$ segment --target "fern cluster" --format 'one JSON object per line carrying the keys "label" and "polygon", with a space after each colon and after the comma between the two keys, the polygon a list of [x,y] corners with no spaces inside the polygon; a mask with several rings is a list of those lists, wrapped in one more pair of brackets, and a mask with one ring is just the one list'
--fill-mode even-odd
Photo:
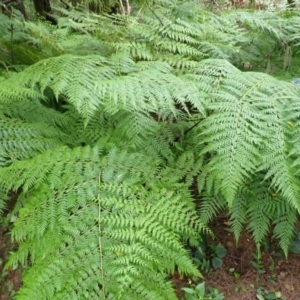
{"label": "fern cluster", "polygon": [[[176,270],[183,274],[201,275],[189,259],[185,246],[199,243],[201,232],[209,232],[207,225],[222,209],[229,212],[236,240],[246,227],[251,232],[258,247],[271,230],[287,256],[300,209],[299,154],[299,105],[300,89],[292,84],[278,80],[264,73],[241,71],[243,62],[257,63],[269,52],[280,54],[282,43],[297,49],[296,31],[299,18],[297,14],[285,16],[277,12],[265,14],[236,11],[219,15],[188,3],[166,6],[158,1],[155,11],[146,4],[142,11],[123,16],[100,15],[56,7],[58,26],[7,18],[2,15],[0,49],[7,54],[0,58],[3,66],[0,90],[0,200],[0,211],[10,191],[19,191],[20,195],[11,213],[18,216],[10,235],[20,246],[10,257],[6,268],[24,266],[23,285],[16,299],[177,299],[171,284],[166,278]],[[11,24],[17,26],[11,36],[7,30]],[[264,46],[259,43],[264,38]]]}

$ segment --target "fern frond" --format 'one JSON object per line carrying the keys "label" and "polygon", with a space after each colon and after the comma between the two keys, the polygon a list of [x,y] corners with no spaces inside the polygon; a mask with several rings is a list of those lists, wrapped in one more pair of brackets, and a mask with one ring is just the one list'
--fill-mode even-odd
{"label": "fern frond", "polygon": [[207,107],[212,112],[201,124],[203,131],[199,136],[201,140],[200,145],[206,145],[202,153],[210,153],[211,157],[203,172],[200,182],[201,189],[205,181],[212,183],[216,191],[222,191],[230,206],[237,193],[238,188],[244,185],[249,178],[258,170],[267,170],[266,179],[272,177],[272,183],[298,210],[299,189],[297,180],[294,175],[287,155],[289,147],[287,143],[287,134],[284,130],[288,121],[284,109],[289,101],[293,103],[299,97],[294,87],[289,88],[285,83],[278,81],[267,75],[256,73],[243,73],[238,71],[229,74],[215,94],[216,100]]}
{"label": "fern frond", "polygon": [[267,201],[268,200],[259,198],[260,199],[251,199],[249,202],[249,208],[247,214],[250,218],[248,228],[252,233],[252,236],[258,248],[259,249],[264,238],[267,234],[269,231],[271,222],[269,212],[269,211],[265,209],[269,207],[266,203]]}
{"label": "fern frond", "polygon": [[[270,35],[272,35],[278,39],[278,40],[282,40],[284,37],[284,33],[282,25],[283,19],[279,19],[273,12],[260,11],[256,11],[255,13],[251,12],[239,11],[234,11],[230,14],[232,18],[240,22],[246,26],[250,28],[250,30],[255,31],[259,31],[261,34],[265,32]],[[287,19],[284,20],[287,21]]]}
{"label": "fern frond", "polygon": [[[49,151],[37,156],[30,161],[30,167],[24,162],[15,163],[11,166],[0,170],[0,180],[3,184],[5,175],[20,176],[18,182],[8,184],[7,189],[23,185],[26,192],[27,202],[20,212],[11,236],[21,244],[18,251],[11,256],[8,266],[15,266],[19,262],[25,265],[29,259],[31,266],[24,274],[23,279],[24,285],[18,294],[19,299],[31,299],[35,297],[43,299],[79,299],[88,295],[98,299],[110,298],[119,299],[177,299],[170,283],[166,282],[167,273],[174,271],[176,265],[181,273],[188,273],[199,276],[199,272],[192,264],[186,251],[180,241],[181,237],[195,239],[203,227],[195,212],[192,198],[177,190],[166,188],[147,189],[143,186],[149,173],[145,168],[151,158],[140,162],[137,153],[131,158],[116,149],[101,157],[99,149],[86,147],[72,150],[65,148]],[[39,171],[39,180],[36,179]],[[123,169],[124,175],[120,177]]]}
{"label": "fern frond", "polygon": [[[268,170],[265,179],[272,178],[272,187],[276,189],[277,192],[279,192],[299,211],[300,207],[299,198],[300,193],[299,184],[299,178],[295,176],[296,170],[294,167],[293,161],[289,156],[295,152],[292,149],[289,137],[295,132],[289,124],[293,124],[291,117],[286,111],[287,106],[296,104],[300,95],[298,90],[291,86],[285,85],[285,89],[279,87],[273,91],[273,98],[268,98],[270,107],[267,112],[272,114],[272,120],[270,117],[270,124],[272,124],[269,129],[272,135],[272,138],[264,150],[264,157],[260,169]],[[272,156],[272,160],[266,158]],[[278,99],[275,103],[274,99]]]}
{"label": "fern frond", "polygon": [[13,101],[17,100],[18,101],[23,100],[23,98],[26,98],[32,100],[36,100],[38,99],[43,100],[47,99],[39,92],[22,86],[18,86],[18,89],[14,89],[14,80],[10,81],[12,77],[13,78],[14,78],[14,74],[7,79],[1,82],[0,96],[0,103],[4,103]]}
{"label": "fern frond", "polygon": [[[274,216],[275,216],[273,223],[275,225],[274,230],[274,236],[279,240],[279,244],[284,253],[287,258],[288,254],[288,250],[295,235],[295,227],[297,223],[299,214],[295,208],[287,202],[280,198],[278,202]],[[276,195],[276,197],[280,197],[280,195]]]}
{"label": "fern frond", "polygon": [[36,123],[32,124],[23,122],[17,119],[12,119],[1,116],[0,121],[1,130],[0,135],[1,144],[0,147],[0,166],[7,165],[17,160],[27,159],[32,157],[39,153],[41,153],[46,150],[62,145],[62,141],[65,135],[54,127],[50,127],[48,124],[42,123]]}
{"label": "fern frond", "polygon": [[263,240],[267,235],[272,230],[286,256],[287,257],[290,244],[295,233],[295,226],[297,221],[298,213],[296,209],[280,194],[276,193],[272,185],[271,180],[267,180],[263,181],[265,174],[261,173],[257,173],[252,182],[250,182],[242,189],[233,203],[231,211],[232,228],[237,240],[245,224],[251,232],[254,240],[259,248]]}
{"label": "fern frond", "polygon": [[206,224],[207,224],[214,219],[213,218],[217,216],[217,214],[226,208],[226,199],[223,197],[202,196],[201,199],[199,211],[200,215],[200,219]]}
{"label": "fern frond", "polygon": [[230,215],[231,227],[236,241],[238,242],[241,233],[244,228],[245,225],[247,220],[247,206],[248,198],[242,197],[244,196],[240,194],[239,193],[233,201],[232,206],[230,210]]}
{"label": "fern frond", "polygon": [[46,123],[52,126],[58,127],[61,129],[66,129],[67,125],[69,124],[70,120],[66,115],[44,105],[36,99],[31,101],[27,99],[22,99],[22,101],[17,101],[15,100],[11,102],[0,103],[0,111],[3,115],[12,119],[14,118],[30,123]]}
{"label": "fern frond", "polygon": [[[226,84],[226,89],[230,90],[219,95],[219,99],[207,107],[213,111],[202,123],[203,132],[200,136],[201,140],[201,144],[206,145],[202,153],[216,153],[211,158],[203,172],[209,177],[209,181],[214,181],[214,186],[222,192],[227,200],[230,207],[236,195],[239,186],[245,184],[245,180],[254,173],[260,160],[259,148],[263,142],[261,135],[258,134],[264,123],[264,115],[251,104],[248,94],[254,86],[262,82],[259,75],[255,82],[253,77],[241,82],[241,73],[237,72],[235,75],[240,77],[240,85],[235,80],[235,87]],[[247,81],[248,85],[252,80],[252,83],[247,87],[244,85]]]}
{"label": "fern frond", "polygon": [[[163,63],[150,63],[145,68],[145,63],[141,64],[134,64],[132,60],[127,56],[117,57],[119,56],[112,57],[110,62],[100,56],[80,56],[65,55],[41,61],[16,75],[8,81],[3,84],[9,86],[13,81],[17,80],[21,86],[29,86],[44,92],[46,88],[50,88],[57,99],[62,95],[77,109],[87,121],[101,105],[105,105],[105,110],[111,114],[114,114],[121,109],[132,111],[144,111],[156,113],[160,116],[164,118],[172,114],[176,117],[175,101],[185,107],[187,102],[199,103],[196,86],[191,85],[189,89],[186,89],[186,83],[171,73],[172,69],[167,65]],[[3,89],[2,94],[7,97],[12,97],[9,91]],[[167,116],[163,116],[163,112],[168,112]]]}
{"label": "fern frond", "polygon": [[6,203],[8,199],[7,194],[4,189],[0,187],[0,218],[1,218],[4,211],[7,207]]}
{"label": "fern frond", "polygon": [[[95,79],[106,78],[111,78],[115,72],[112,69],[104,65],[105,60],[99,56],[90,56],[86,57],[66,55],[41,61],[34,65],[28,68],[11,79],[12,81],[17,80],[21,86],[26,86],[30,85],[33,88],[38,88],[42,93],[47,87],[52,89],[57,99],[62,93],[66,95],[67,99],[77,110],[81,111],[83,116],[86,118],[90,117],[93,112],[101,102],[96,92]],[[9,96],[9,92],[3,94]]]}

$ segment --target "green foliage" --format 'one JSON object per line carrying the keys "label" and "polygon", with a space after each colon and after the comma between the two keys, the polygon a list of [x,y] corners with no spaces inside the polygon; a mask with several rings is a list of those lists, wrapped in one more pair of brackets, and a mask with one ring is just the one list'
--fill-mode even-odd
{"label": "green foliage", "polygon": [[[15,299],[177,299],[167,276],[176,270],[183,274],[201,276],[186,250],[186,245],[197,246],[201,240],[200,234],[209,233],[206,225],[221,211],[229,211],[234,234],[237,240],[245,227],[250,231],[259,250],[266,235],[272,230],[286,256],[295,234],[294,227],[300,210],[299,153],[299,104],[300,90],[296,85],[275,79],[268,74],[257,72],[267,66],[280,63],[286,70],[287,52],[283,54],[282,44],[297,50],[298,14],[238,12],[234,11],[218,15],[192,3],[177,3],[161,1],[153,8],[146,1],[139,11],[134,7],[131,15],[116,16],[92,13],[82,9],[55,7],[57,26],[40,21],[25,21],[19,17],[10,18],[0,13],[0,71],[0,140],[0,212],[4,207],[10,191],[19,191],[19,196],[12,213],[18,217],[10,234],[20,247],[10,257],[7,267],[15,268],[20,264],[24,267],[23,284]],[[215,266],[219,266],[225,248],[214,248]],[[247,64],[257,71],[244,70]]]}
{"label": "green foliage", "polygon": [[224,298],[223,294],[222,293],[221,295],[217,289],[211,289],[211,292],[207,295],[206,291],[205,290],[205,282],[203,282],[199,284],[194,288],[183,288],[181,289],[185,291],[185,299],[188,300],[223,300]]}
{"label": "green foliage", "polygon": [[296,254],[300,254],[300,233],[298,230],[296,237],[295,241],[294,239],[291,245],[290,246],[289,251]]}
{"label": "green foliage", "polygon": [[[1,183],[7,178],[12,178],[7,184],[7,189],[16,189],[22,185],[27,200],[21,209],[12,233],[13,238],[22,244],[17,252],[11,255],[8,266],[15,267],[19,264],[32,266],[23,274],[24,287],[19,294],[21,300],[36,297],[47,299],[71,299],[84,297],[88,295],[120,299],[139,298],[141,294],[147,299],[175,299],[171,287],[165,280],[164,271],[173,272],[176,264],[179,272],[200,275],[192,265],[178,237],[195,238],[202,226],[193,210],[192,200],[182,199],[181,187],[176,191],[158,188],[154,190],[147,186],[146,178],[159,177],[160,173],[153,173],[156,163],[143,155],[126,153],[113,147],[109,152],[100,146],[92,148],[88,147],[69,149],[62,146],[36,156],[31,160],[18,162],[3,170],[1,174]],[[41,274],[38,279],[35,274]],[[51,286],[44,283],[51,282]]]}
{"label": "green foliage", "polygon": [[287,300],[287,298],[281,296],[281,292],[279,291],[270,291],[262,287],[260,287],[256,289],[256,299],[261,300],[277,300],[275,299],[283,300]]}
{"label": "green foliage", "polygon": [[223,258],[226,256],[227,252],[226,248],[225,248],[220,244],[213,244],[215,243],[208,244],[205,237],[203,237],[199,244],[195,247],[196,248],[191,249],[191,253],[190,255],[194,263],[200,270],[205,272],[208,273],[211,269],[212,268],[217,269],[221,267],[222,267],[223,262]]}

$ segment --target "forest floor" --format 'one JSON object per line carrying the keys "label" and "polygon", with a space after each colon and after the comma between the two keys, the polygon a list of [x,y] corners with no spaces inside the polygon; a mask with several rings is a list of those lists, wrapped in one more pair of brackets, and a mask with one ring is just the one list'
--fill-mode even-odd
{"label": "forest floor", "polygon": [[21,280],[21,269],[11,270],[8,271],[3,268],[7,260],[9,252],[14,250],[15,246],[11,243],[11,239],[9,235],[6,227],[0,227],[0,300],[12,300],[15,293],[22,285]]}
{"label": "forest floor", "polygon": [[[207,240],[211,244],[221,244],[227,249],[227,253],[223,260],[223,266],[215,271],[212,267],[207,274],[202,272],[207,290],[210,288],[215,288],[224,295],[224,300],[264,300],[273,299],[284,300],[300,300],[300,257],[291,253],[287,261],[281,254],[280,251],[276,245],[271,245],[272,250],[262,253],[261,261],[255,260],[256,247],[251,237],[247,232],[244,231],[237,246],[233,236],[228,230],[225,220],[219,220],[211,224],[211,228],[215,234],[215,240]],[[4,270],[4,265],[7,260],[9,252],[14,250],[17,246],[12,243],[6,227],[0,227],[0,300],[12,300],[15,293],[22,285],[20,269],[9,271]],[[180,300],[184,295],[181,287],[194,287],[189,284],[192,280],[188,278],[180,278],[176,273],[172,278],[176,288]],[[41,299],[31,299],[34,300],[43,300]],[[282,257],[276,257],[277,254]]]}
{"label": "forest floor", "polygon": [[198,282],[189,284],[192,280],[188,278],[180,279],[178,275],[173,277],[179,298],[183,299],[184,294],[181,287],[195,287],[200,281],[205,281],[206,289],[215,288],[224,295],[225,300],[270,300],[274,299],[281,300],[300,300],[300,255],[290,253],[287,261],[275,241],[271,241],[269,251],[262,251],[260,260],[255,257],[257,253],[257,248],[249,233],[244,231],[241,236],[237,246],[233,235],[226,224],[226,220],[220,221],[213,222],[210,227],[215,235],[215,239],[207,242],[215,245],[220,244],[227,249],[227,254],[223,259],[223,263],[221,268],[214,270],[212,267],[208,273],[201,272],[204,278]]}

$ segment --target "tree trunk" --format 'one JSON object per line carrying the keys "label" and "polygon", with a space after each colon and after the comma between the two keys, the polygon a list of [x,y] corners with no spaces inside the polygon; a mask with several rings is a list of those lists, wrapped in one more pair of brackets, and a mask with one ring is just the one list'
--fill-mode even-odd
{"label": "tree trunk", "polygon": [[53,24],[57,24],[56,20],[52,17],[47,14],[51,13],[51,8],[50,1],[48,0],[33,0],[35,9],[38,14],[42,16],[47,20]]}
{"label": "tree trunk", "polygon": [[25,20],[29,19],[28,18],[26,11],[25,6],[23,2],[23,1],[8,0],[4,0],[1,4],[3,12],[4,13],[10,16],[11,16],[12,12],[12,8],[16,9],[20,11],[24,17]]}

